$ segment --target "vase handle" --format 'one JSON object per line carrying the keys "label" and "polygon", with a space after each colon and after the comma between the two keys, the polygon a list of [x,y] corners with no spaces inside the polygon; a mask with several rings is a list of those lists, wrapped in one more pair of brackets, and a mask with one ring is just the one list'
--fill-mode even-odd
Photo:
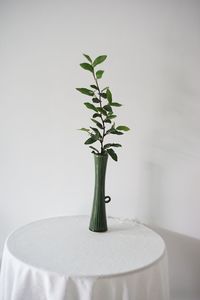
{"label": "vase handle", "polygon": [[[109,203],[111,201],[111,197],[109,196],[105,196],[105,201],[104,199],[105,203]],[[109,200],[106,200],[107,199]]]}

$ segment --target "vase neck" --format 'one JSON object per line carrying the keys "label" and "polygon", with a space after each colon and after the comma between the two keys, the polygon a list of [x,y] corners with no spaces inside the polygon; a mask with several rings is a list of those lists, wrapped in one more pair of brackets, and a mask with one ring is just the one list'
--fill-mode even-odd
{"label": "vase neck", "polygon": [[107,165],[108,155],[94,155],[95,169],[95,182],[100,184],[103,185],[105,184],[106,169]]}

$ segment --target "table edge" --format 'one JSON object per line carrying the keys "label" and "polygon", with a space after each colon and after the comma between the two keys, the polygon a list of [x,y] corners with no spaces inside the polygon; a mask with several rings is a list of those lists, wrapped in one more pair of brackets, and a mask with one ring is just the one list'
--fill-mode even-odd
{"label": "table edge", "polygon": [[[157,259],[150,263],[140,268],[133,270],[118,273],[106,274],[107,275],[95,274],[88,275],[80,274],[74,274],[67,276],[66,274],[53,271],[48,269],[44,269],[40,267],[37,267],[31,264],[29,264],[22,260],[18,258],[12,253],[8,247],[7,243],[8,243],[9,239],[15,232],[24,227],[40,221],[44,221],[44,220],[68,217],[88,217],[88,215],[73,215],[65,216],[67,215],[63,215],[61,216],[51,217],[39,219],[21,226],[20,226],[11,232],[6,239],[4,246],[2,258],[2,262],[3,262],[4,256],[7,255],[11,256],[12,258],[13,259],[27,267],[43,273],[47,273],[56,275],[62,277],[81,279],[86,278],[90,279],[105,278],[109,278],[132,275],[132,274],[141,272],[151,267],[158,262],[163,259],[166,254],[167,256],[167,251],[165,242],[161,236],[156,232],[146,225],[142,223],[135,219],[129,219],[131,222],[131,220],[144,227],[153,232],[160,238],[163,243],[163,251],[159,257]],[[123,218],[108,216],[108,218],[117,219],[122,221],[123,219]],[[126,219],[124,218],[124,220],[128,221],[127,217]]]}

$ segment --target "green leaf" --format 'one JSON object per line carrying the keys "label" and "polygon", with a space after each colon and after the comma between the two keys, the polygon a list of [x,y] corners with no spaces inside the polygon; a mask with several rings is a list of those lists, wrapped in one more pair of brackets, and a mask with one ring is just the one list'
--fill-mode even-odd
{"label": "green leaf", "polygon": [[110,123],[111,125],[111,120],[106,118],[107,119],[104,119],[105,124],[106,123]]}
{"label": "green leaf", "polygon": [[92,104],[88,102],[85,102],[84,105],[89,109],[91,109],[97,112],[97,108]]}
{"label": "green leaf", "polygon": [[105,145],[104,144],[104,149],[106,149],[112,147],[122,147],[121,144],[113,143],[109,143]]}
{"label": "green leaf", "polygon": [[111,148],[112,149],[107,149],[107,153],[110,155],[113,160],[117,161],[118,159],[117,155],[113,149]]}
{"label": "green leaf", "polygon": [[96,114],[93,114],[93,118],[100,117],[102,116],[98,113],[94,113]]}
{"label": "green leaf", "polygon": [[115,129],[116,128],[110,128],[112,129],[108,130],[109,133],[119,135],[123,135],[123,133],[122,132]]}
{"label": "green leaf", "polygon": [[107,99],[110,105],[112,104],[112,94],[110,90],[108,88],[106,92],[107,98]]}
{"label": "green leaf", "polygon": [[96,75],[97,79],[101,79],[104,72],[103,70],[98,70],[96,73]]}
{"label": "green leaf", "polygon": [[115,123],[111,125],[113,126],[109,127],[111,128],[106,131],[106,136],[108,134],[113,130],[115,130]]}
{"label": "green leaf", "polygon": [[106,87],[102,89],[101,92],[105,91],[106,90],[110,88],[108,87]]}
{"label": "green leaf", "polygon": [[94,148],[96,147],[90,146],[88,147],[92,149],[97,153],[99,153],[98,149]]}
{"label": "green leaf", "polygon": [[115,130],[116,131],[111,131],[111,134],[122,135],[123,135],[123,133],[119,131]]}
{"label": "green leaf", "polygon": [[112,101],[111,106],[119,107],[123,105],[121,104],[116,102],[113,102]]}
{"label": "green leaf", "polygon": [[99,90],[97,86],[95,85],[90,85],[90,87],[94,89]]}
{"label": "green leaf", "polygon": [[84,128],[80,128],[79,130],[81,131],[88,132],[89,134],[90,129]]}
{"label": "green leaf", "polygon": [[131,129],[126,126],[122,125],[121,125],[117,127],[116,130],[124,131],[128,131]]}
{"label": "green leaf", "polygon": [[106,60],[107,56],[106,55],[102,55],[98,57],[94,60],[93,65],[94,67],[99,64],[100,64]]}
{"label": "green leaf", "polygon": [[90,138],[86,140],[84,144],[89,145],[87,144],[91,144],[97,141],[99,137],[96,135],[91,135],[91,137]]}
{"label": "green leaf", "polygon": [[112,112],[112,108],[109,104],[102,107],[104,108],[104,109],[109,112]]}
{"label": "green leaf", "polygon": [[95,134],[99,137],[97,138],[102,137],[101,134],[97,128],[91,127],[90,127],[95,133]]}
{"label": "green leaf", "polygon": [[103,128],[102,124],[94,119],[90,119],[101,129],[103,129]]}
{"label": "green leaf", "polygon": [[92,60],[89,55],[85,54],[82,55],[85,57],[91,64],[92,62]]}
{"label": "green leaf", "polygon": [[107,116],[107,114],[106,110],[105,110],[101,107],[97,107],[97,111],[106,116]]}
{"label": "green leaf", "polygon": [[77,90],[81,93],[89,96],[93,96],[94,94],[94,92],[93,91],[86,88],[76,88],[76,90]]}
{"label": "green leaf", "polygon": [[87,144],[91,144],[97,141],[92,138],[90,138],[86,140],[84,144],[89,145]]}
{"label": "green leaf", "polygon": [[107,118],[112,119],[116,118],[117,116],[113,114],[110,115],[108,114]]}
{"label": "green leaf", "polygon": [[106,93],[100,93],[100,96],[104,98],[105,100],[107,97]]}
{"label": "green leaf", "polygon": [[94,70],[92,65],[91,65],[87,63],[81,63],[80,66],[84,69],[89,71],[93,73],[93,69]]}
{"label": "green leaf", "polygon": [[100,103],[100,100],[98,98],[94,98],[91,100],[95,103]]}

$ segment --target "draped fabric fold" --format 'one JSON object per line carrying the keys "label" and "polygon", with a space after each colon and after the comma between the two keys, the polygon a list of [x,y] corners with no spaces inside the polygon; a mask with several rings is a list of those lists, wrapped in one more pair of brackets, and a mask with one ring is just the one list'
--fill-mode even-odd
{"label": "draped fabric fold", "polygon": [[[0,281],[0,300],[169,300],[168,273],[167,255],[164,244],[161,238],[155,233],[141,224],[129,224],[125,222],[120,223],[113,219],[109,221],[110,231],[103,236],[102,234],[98,235],[87,232],[81,227],[86,225],[88,220],[86,217],[76,217],[75,223],[71,217],[70,221],[66,218],[56,218],[38,222],[28,225],[10,235],[5,244],[4,248]],[[77,237],[72,234],[64,235],[64,229],[60,233],[60,228],[70,222],[79,227],[82,237],[77,242]],[[90,264],[95,264],[95,253],[103,242],[103,247],[107,247],[107,257],[100,257],[97,252],[97,264],[92,266]],[[48,242],[49,238],[55,238],[55,247],[51,250],[52,240]],[[65,258],[70,255],[74,248],[75,254],[72,260]],[[127,244],[117,249],[120,245],[119,240],[121,237],[123,244],[127,239]],[[59,244],[58,240],[62,237],[68,238]],[[93,251],[89,252],[87,244],[91,247],[93,241]],[[130,261],[130,269],[125,270],[122,266],[129,267],[128,261]],[[100,260],[106,266],[98,266]],[[141,245],[135,245],[135,249],[131,248],[140,241]],[[90,253],[93,253],[94,257],[89,257]],[[76,261],[75,262],[74,257],[79,254]],[[32,241],[37,235],[38,240]],[[81,245],[83,248],[75,249]],[[141,262],[144,255],[144,263]],[[58,257],[53,257],[57,253]],[[82,259],[87,260],[82,263]],[[133,260],[138,259],[138,263]],[[75,231],[77,234],[77,227]]]}

